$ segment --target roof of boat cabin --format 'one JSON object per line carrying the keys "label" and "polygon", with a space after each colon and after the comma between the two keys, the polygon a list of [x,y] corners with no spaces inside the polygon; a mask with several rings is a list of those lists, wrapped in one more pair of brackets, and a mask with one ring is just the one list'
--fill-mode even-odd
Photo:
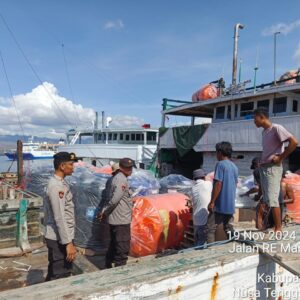
{"label": "roof of boat cabin", "polygon": [[[77,130],[80,131],[80,134],[85,134],[104,133],[135,133],[154,132],[158,132],[158,129],[156,128],[142,128],[136,127],[138,128],[111,128],[97,129],[93,129]],[[73,135],[77,132],[75,131],[69,131],[68,130],[67,135]]]}
{"label": "roof of boat cabin", "polygon": [[167,115],[178,115],[182,116],[203,117],[207,117],[212,118],[213,114],[214,108],[217,104],[224,103],[231,101],[247,100],[252,99],[263,96],[280,94],[284,96],[289,96],[291,95],[300,99],[300,83],[294,83],[296,84],[274,86],[258,90],[254,94],[254,91],[247,91],[236,94],[223,96],[213,99],[205,100],[188,104],[182,105],[162,111],[162,114]]}

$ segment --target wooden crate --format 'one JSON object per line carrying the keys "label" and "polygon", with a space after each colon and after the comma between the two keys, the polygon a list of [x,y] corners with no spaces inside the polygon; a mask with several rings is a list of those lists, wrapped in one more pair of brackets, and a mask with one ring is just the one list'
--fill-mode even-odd
{"label": "wooden crate", "polygon": [[18,179],[17,174],[18,173],[12,172],[1,172],[0,175],[0,180],[2,180],[10,184],[17,184]]}

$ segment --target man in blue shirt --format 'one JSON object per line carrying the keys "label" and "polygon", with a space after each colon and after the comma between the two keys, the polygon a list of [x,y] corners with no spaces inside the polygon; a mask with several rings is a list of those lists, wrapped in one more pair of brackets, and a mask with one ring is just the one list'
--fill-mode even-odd
{"label": "man in blue shirt", "polygon": [[210,213],[207,224],[208,235],[207,236],[207,242],[211,243],[215,241],[215,233],[218,225],[223,223],[224,230],[226,233],[233,230],[233,226],[229,223],[232,218],[235,210],[236,187],[238,180],[238,170],[235,164],[230,160],[232,152],[232,145],[228,142],[222,142],[217,144],[216,145],[216,149],[218,162],[215,168],[214,182],[213,189],[210,202],[208,206],[208,209]]}

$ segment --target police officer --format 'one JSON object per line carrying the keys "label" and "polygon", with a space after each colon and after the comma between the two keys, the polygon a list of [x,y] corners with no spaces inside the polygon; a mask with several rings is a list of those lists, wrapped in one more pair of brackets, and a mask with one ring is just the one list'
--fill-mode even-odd
{"label": "police officer", "polygon": [[132,218],[132,210],[133,204],[131,198],[131,192],[126,178],[132,174],[133,161],[128,158],[124,158],[119,161],[119,171],[113,178],[108,194],[110,195],[110,199],[99,216],[99,219],[107,218],[110,229],[111,240],[106,257],[106,267],[111,269],[113,261],[115,263],[115,267],[125,265],[127,263],[130,246],[130,226]]}
{"label": "police officer", "polygon": [[72,265],[76,255],[76,249],[73,243],[75,222],[74,217],[74,205],[72,199],[72,194],[69,186],[65,180],[65,177],[70,175],[73,173],[74,163],[77,159],[74,153],[60,152],[54,155],[54,165],[55,173],[48,183],[44,206],[45,239],[48,250],[48,273],[46,279],[46,281],[67,277],[71,275]]}

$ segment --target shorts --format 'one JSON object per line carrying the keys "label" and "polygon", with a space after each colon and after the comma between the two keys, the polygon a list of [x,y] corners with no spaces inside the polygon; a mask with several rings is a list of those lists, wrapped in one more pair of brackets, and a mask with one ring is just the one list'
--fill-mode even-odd
{"label": "shorts", "polygon": [[281,181],[283,172],[283,168],[282,165],[272,164],[266,164],[260,166],[260,173],[261,187],[263,196],[263,200],[270,206],[268,207],[279,207],[279,200]]}

